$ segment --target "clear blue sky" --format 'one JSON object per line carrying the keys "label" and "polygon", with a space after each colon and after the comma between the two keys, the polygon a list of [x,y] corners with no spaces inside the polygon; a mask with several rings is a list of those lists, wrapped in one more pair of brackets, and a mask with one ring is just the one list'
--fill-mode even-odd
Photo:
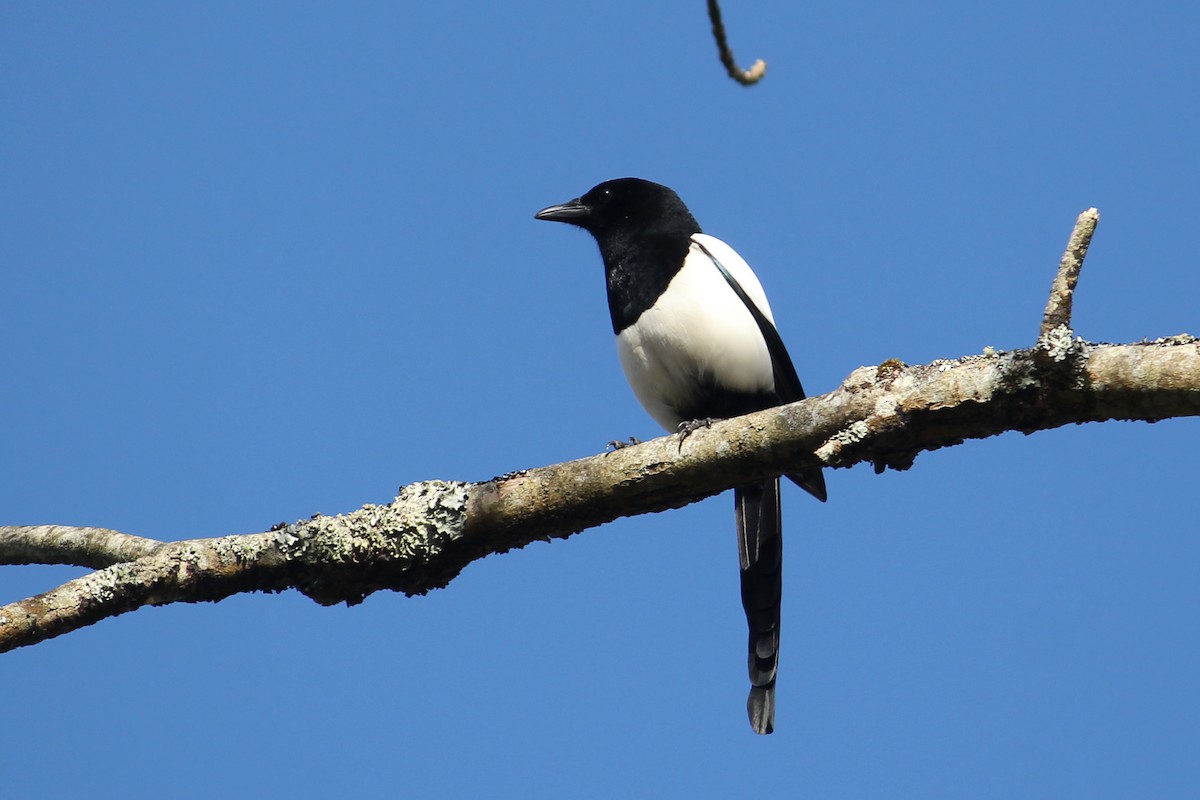
{"label": "clear blue sky", "polygon": [[[688,4],[607,3],[6,3],[0,10],[0,241],[4,318],[0,522],[97,525],[167,539],[261,531],[276,522],[388,501],[398,485],[427,478],[477,479],[599,452],[611,438],[657,433],[623,383],[610,335],[597,250],[587,235],[531,217],[607,178],[636,174],[676,187],[708,231],[730,241],[759,272],[807,389],[823,394],[856,367],[895,357],[911,363],[1032,344],[1055,266],[1077,213],[1094,204],[1103,215],[1077,298],[1077,331],[1098,342],[1200,332],[1200,280],[1195,245],[1200,125],[1200,14],[1193,3],[725,3],[736,56],[770,61],[765,82],[745,90],[722,75],[699,0]],[[293,592],[140,611],[1,658],[3,789],[9,797],[113,796],[714,797],[1194,797],[1200,794],[1200,544],[1196,520],[1196,420],[1013,434],[921,456],[912,471],[875,476],[867,466],[830,473],[827,506],[786,489],[787,559],[777,734],[756,738],[746,725],[744,644],[729,496],[474,563],[447,589],[417,600],[380,593],[356,608],[322,608]],[[0,600],[46,591],[80,570],[2,567]]]}

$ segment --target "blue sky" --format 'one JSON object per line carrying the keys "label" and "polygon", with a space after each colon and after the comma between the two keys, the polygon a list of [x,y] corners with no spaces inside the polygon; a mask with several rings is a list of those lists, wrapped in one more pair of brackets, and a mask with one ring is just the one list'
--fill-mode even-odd
{"label": "blue sky", "polygon": [[[272,523],[389,500],[398,485],[431,477],[473,480],[595,453],[611,438],[657,434],[624,385],[611,342],[597,250],[587,235],[531,217],[607,178],[636,174],[676,187],[702,223],[755,265],[809,393],[828,392],[854,368],[894,357],[911,363],[1032,344],[1055,266],[1077,213],[1096,205],[1103,216],[1077,293],[1076,330],[1090,340],[1119,342],[1200,330],[1200,277],[1193,248],[1200,125],[1200,13],[1189,3],[725,3],[724,12],[738,60],[768,59],[764,83],[745,90],[722,75],[701,3],[658,4],[608,3],[405,4],[381,3],[9,3],[0,8],[0,263],[4,280],[2,523],[96,525],[170,540],[264,530]],[[4,784],[13,797],[140,796],[169,786],[172,797],[360,795],[551,797],[798,795],[818,797],[1182,797],[1200,794],[1200,646],[1194,419],[1013,434],[921,456],[911,471],[875,476],[867,466],[830,473],[827,506],[786,488],[787,560],[777,734],[756,738],[745,723],[744,635],[729,496],[476,562],[447,589],[416,600],[379,593],[356,608],[322,608],[294,593],[144,610],[2,657]],[[2,567],[0,601],[48,590],[80,570]]]}

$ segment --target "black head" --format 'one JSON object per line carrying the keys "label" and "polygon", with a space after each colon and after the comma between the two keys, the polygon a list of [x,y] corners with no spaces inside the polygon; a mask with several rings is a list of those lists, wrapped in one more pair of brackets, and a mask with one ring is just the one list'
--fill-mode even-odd
{"label": "black head", "polygon": [[696,221],[677,194],[668,187],[638,178],[621,178],[601,183],[580,197],[563,204],[545,208],[535,215],[536,219],[565,222],[585,229],[601,240],[606,236],[635,237],[643,234],[654,235],[669,234],[682,235],[685,239],[700,230]]}
{"label": "black head", "polygon": [[609,306],[614,333],[620,333],[657,300],[683,265],[691,244],[691,235],[701,232],[699,225],[675,192],[664,186],[638,178],[622,178],[601,183],[582,196],[564,204],[545,208],[534,215],[538,219],[565,222],[588,230],[597,241],[605,267]]}

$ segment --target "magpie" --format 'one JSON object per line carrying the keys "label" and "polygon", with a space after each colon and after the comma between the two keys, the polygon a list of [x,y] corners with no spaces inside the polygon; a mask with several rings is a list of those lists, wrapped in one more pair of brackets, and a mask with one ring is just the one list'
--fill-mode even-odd
{"label": "magpie", "polygon": [[[763,288],[748,264],[725,242],[704,233],[675,191],[639,178],[622,178],[603,182],[576,199],[540,210],[534,218],[569,223],[590,232],[598,243],[605,270],[609,310],[620,362],[634,394],[650,416],[669,432],[688,429],[707,420],[732,417],[800,400],[806,395],[777,330]],[[750,724],[759,735],[774,731],[774,699],[779,643],[782,548],[779,478],[738,487],[734,490],[742,601],[749,629],[748,660],[751,686],[747,707]],[[822,502],[827,498],[822,471],[815,468],[787,474],[790,479]]]}

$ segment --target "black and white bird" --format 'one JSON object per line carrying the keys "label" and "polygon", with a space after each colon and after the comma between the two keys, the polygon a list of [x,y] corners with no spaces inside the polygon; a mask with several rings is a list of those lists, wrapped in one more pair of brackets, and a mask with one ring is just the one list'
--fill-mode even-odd
{"label": "black and white bird", "polygon": [[[629,384],[645,410],[670,433],[694,421],[736,416],[804,399],[804,391],[775,325],[764,291],[750,267],[727,243],[705,234],[677,194],[664,186],[635,177],[603,182],[575,200],[538,211],[536,219],[569,223],[589,231],[598,242],[605,269],[608,303],[620,361]],[[779,641],[782,549],[779,479],[735,488],[735,509],[741,573],[741,594],[749,628],[749,670],[751,686],[747,707],[752,728],[760,735],[773,732],[774,700]],[[821,469],[810,469],[787,476],[822,502],[827,496]]]}

